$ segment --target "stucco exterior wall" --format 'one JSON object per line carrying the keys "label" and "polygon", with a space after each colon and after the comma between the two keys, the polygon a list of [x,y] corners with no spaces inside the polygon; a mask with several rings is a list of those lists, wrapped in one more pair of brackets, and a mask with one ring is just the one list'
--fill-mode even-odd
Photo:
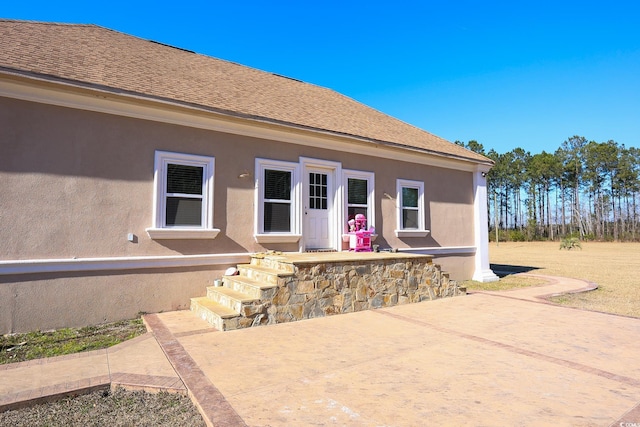
{"label": "stucco exterior wall", "polygon": [[[0,259],[16,259],[121,256],[251,252],[266,249],[254,241],[254,163],[256,157],[296,162],[302,156],[340,162],[343,168],[375,172],[375,189],[376,229],[382,231],[378,245],[398,248],[473,245],[472,195],[471,173],[407,163],[363,155],[345,153],[127,118],[0,98],[0,127],[11,130],[9,137],[1,140],[0,172],[3,226],[0,230]],[[152,226],[154,150],[174,151],[215,157],[214,225],[222,231],[216,239],[205,241],[154,241],[147,236],[145,228]],[[397,213],[396,200],[385,198],[384,193],[395,196],[397,178],[423,181],[425,186],[426,228],[432,231],[426,238],[397,238],[394,234]],[[128,233],[134,233],[138,240],[134,243],[127,241]],[[249,178],[239,178],[242,172],[250,172]],[[298,250],[293,245],[279,249]]]}
{"label": "stucco exterior wall", "polygon": [[151,269],[115,272],[111,271],[72,273],[55,273],[0,276],[0,334],[55,329],[63,327],[79,327],[133,318],[144,312],[149,313],[188,309],[191,297],[204,296],[206,292],[206,286],[212,286],[214,278],[222,276],[223,271],[191,267],[172,269]]}
{"label": "stucco exterior wall", "polygon": [[441,266],[442,271],[448,273],[450,278],[457,281],[468,280],[473,275],[474,269],[474,265],[475,253],[469,253],[471,254],[453,255],[441,255],[434,257],[434,263],[435,263]]}
{"label": "stucco exterior wall", "polygon": [[[0,97],[0,183],[0,260],[21,260],[216,254],[258,252],[267,249],[298,251],[298,244],[258,244],[253,237],[255,204],[254,171],[256,158],[298,162],[302,156],[342,163],[342,168],[375,172],[375,225],[379,235],[376,245],[400,249],[455,246],[473,246],[473,194],[472,173],[381,158],[212,131]],[[0,332],[79,325],[123,318],[141,311],[159,311],[187,307],[189,297],[202,295],[217,273],[202,267],[157,271],[79,273],[0,276]],[[214,240],[151,240],[144,229],[152,226],[154,157],[156,149],[215,157],[214,226],[222,230]],[[395,236],[397,210],[395,196],[397,179],[424,181],[426,228],[432,232],[425,238],[399,238]],[[469,278],[473,272],[471,256],[449,257],[434,260],[456,278]],[[126,240],[129,233],[136,235],[133,242]]]}

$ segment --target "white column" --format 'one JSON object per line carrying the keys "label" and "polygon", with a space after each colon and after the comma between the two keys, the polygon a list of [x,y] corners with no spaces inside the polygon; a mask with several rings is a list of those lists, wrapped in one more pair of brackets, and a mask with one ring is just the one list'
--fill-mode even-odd
{"label": "white column", "polygon": [[489,169],[480,169],[475,171],[473,176],[474,196],[474,237],[476,249],[475,260],[475,269],[472,280],[482,282],[490,282],[499,280],[498,276],[494,274],[490,267],[489,261],[488,234],[488,220],[487,203],[486,174]]}

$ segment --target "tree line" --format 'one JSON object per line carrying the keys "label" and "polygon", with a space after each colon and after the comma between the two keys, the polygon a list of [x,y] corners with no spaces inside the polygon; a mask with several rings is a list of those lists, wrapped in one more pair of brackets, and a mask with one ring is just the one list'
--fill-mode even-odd
{"label": "tree line", "polygon": [[572,136],[563,142],[555,152],[533,154],[519,147],[502,154],[492,149],[485,151],[483,145],[474,140],[466,142],[456,141],[457,144],[488,157],[496,164],[487,175],[487,185],[490,238],[504,240],[526,240],[561,239],[570,236],[588,240],[640,241],[640,148],[627,147],[612,140],[604,142],[589,141],[583,136]]}

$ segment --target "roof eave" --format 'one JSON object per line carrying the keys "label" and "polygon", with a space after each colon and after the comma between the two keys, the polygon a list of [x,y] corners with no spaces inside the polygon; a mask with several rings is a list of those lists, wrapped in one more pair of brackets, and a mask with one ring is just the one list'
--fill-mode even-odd
{"label": "roof eave", "polygon": [[424,148],[412,146],[391,141],[379,140],[372,138],[319,128],[312,127],[266,117],[240,113],[240,112],[201,105],[171,98],[155,96],[138,92],[125,90],[104,85],[100,85],[71,79],[67,79],[56,76],[9,68],[0,66],[0,73],[51,83],[120,96],[180,107],[248,121],[273,125],[299,130],[355,140],[360,142],[434,156],[447,159],[472,163],[492,167],[495,163],[486,157],[486,161]]}

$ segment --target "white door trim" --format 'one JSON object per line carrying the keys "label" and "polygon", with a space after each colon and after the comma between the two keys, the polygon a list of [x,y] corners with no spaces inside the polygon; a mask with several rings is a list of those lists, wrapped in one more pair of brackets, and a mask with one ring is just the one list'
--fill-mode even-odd
{"label": "white door trim", "polygon": [[[301,182],[306,185],[307,179],[307,168],[317,168],[326,169],[330,173],[333,184],[333,196],[331,199],[331,210],[329,214],[332,240],[332,249],[339,251],[341,248],[341,236],[343,228],[339,226],[344,222],[343,195],[342,164],[338,162],[305,157],[300,157],[299,161],[301,166],[302,176]],[[300,239],[300,251],[304,252],[306,248],[304,220],[302,222],[302,239]],[[307,197],[308,188],[303,190],[303,198]],[[303,209],[308,200],[303,200],[302,209]]]}

